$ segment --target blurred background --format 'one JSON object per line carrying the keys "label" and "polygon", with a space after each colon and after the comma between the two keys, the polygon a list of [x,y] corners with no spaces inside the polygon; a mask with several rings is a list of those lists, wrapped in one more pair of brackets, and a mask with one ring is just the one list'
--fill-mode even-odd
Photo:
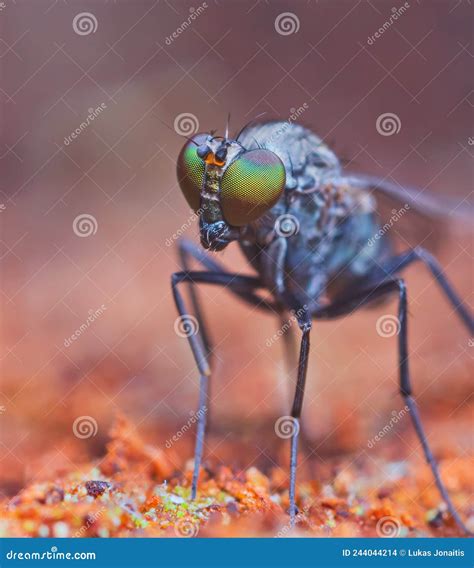
{"label": "blurred background", "polygon": [[[0,13],[1,138],[0,143],[1,302],[1,491],[10,496],[28,481],[102,454],[110,426],[119,412],[127,415],[146,439],[160,446],[186,422],[197,403],[198,376],[186,341],[174,333],[176,314],[170,290],[170,274],[178,270],[176,234],[196,240],[196,223],[177,185],[174,165],[183,143],[180,131],[223,131],[228,111],[234,133],[258,114],[286,120],[301,108],[299,120],[320,135],[347,162],[347,168],[381,176],[463,201],[472,187],[472,5],[462,0],[393,2],[377,1],[156,1],[3,0]],[[217,287],[206,287],[202,293],[216,348],[212,390],[212,433],[206,449],[208,459],[264,467],[277,459],[274,420],[290,409],[290,384],[283,365],[281,340],[269,342],[279,325],[273,318],[254,312]],[[367,443],[402,405],[398,395],[395,339],[376,334],[376,319],[397,309],[394,303],[335,322],[315,322],[304,415],[316,459],[323,461],[333,454],[366,454]],[[434,449],[463,455],[472,449],[472,344],[422,265],[407,270],[410,310],[410,342],[413,382]],[[425,235],[439,237],[438,257],[466,302],[472,300],[472,234],[435,224]],[[390,437],[398,443],[397,458],[422,461],[417,443],[407,435],[410,426],[404,421]],[[235,244],[218,256],[232,271],[251,272]],[[400,129],[388,137],[376,131],[377,118],[386,112],[398,116]],[[92,420],[94,435],[79,438],[72,427],[81,416]],[[179,449],[184,459],[192,456],[193,431],[189,431]],[[371,456],[388,449],[382,442]]]}

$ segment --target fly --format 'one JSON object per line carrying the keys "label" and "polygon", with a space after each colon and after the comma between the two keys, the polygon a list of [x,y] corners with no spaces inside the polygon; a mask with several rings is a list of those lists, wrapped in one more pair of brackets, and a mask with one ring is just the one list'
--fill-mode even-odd
{"label": "fly", "polygon": [[[237,297],[260,310],[273,313],[282,321],[289,311],[294,315],[301,333],[295,392],[291,412],[292,430],[290,456],[289,514],[291,527],[295,525],[297,452],[313,321],[328,320],[351,314],[360,308],[393,295],[398,296],[398,351],[399,387],[438,489],[452,517],[463,532],[468,531],[452,503],[427,440],[413,395],[409,369],[407,330],[407,288],[401,273],[409,265],[419,261],[426,266],[459,317],[472,335],[474,331],[473,317],[444,275],[436,258],[426,250],[418,246],[397,254],[389,231],[384,231],[377,210],[377,199],[383,194],[402,200],[406,208],[420,209],[428,214],[438,213],[440,208],[420,192],[403,189],[392,183],[367,176],[345,174],[336,155],[319,137],[301,125],[273,121],[247,125],[233,138],[200,133],[187,140],[178,158],[177,171],[179,185],[189,205],[199,214],[201,248],[186,239],[179,242],[182,271],[172,275],[172,290],[182,326],[191,330],[187,335],[200,377],[199,409],[191,497],[196,498],[205,434],[212,349],[210,338],[197,293],[197,287],[203,283],[225,287]],[[204,250],[220,251],[236,240],[257,275],[232,274]],[[181,290],[183,282],[189,286],[192,312],[188,307]],[[191,259],[202,265],[203,270],[190,270]]]}

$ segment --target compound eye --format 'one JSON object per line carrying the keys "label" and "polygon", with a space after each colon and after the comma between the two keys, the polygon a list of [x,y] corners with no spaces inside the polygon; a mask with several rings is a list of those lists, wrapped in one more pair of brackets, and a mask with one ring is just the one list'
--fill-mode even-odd
{"label": "compound eye", "polygon": [[208,136],[207,134],[197,134],[185,144],[178,157],[177,164],[177,172],[178,182],[183,193],[190,207],[196,212],[200,209],[200,195],[205,173],[205,164],[202,158],[198,155],[197,151],[200,146],[203,146]]}
{"label": "compound eye", "polygon": [[229,165],[223,175],[221,182],[221,206],[225,220],[232,226],[243,226],[259,218],[278,201],[284,189],[286,180],[285,168],[280,158],[274,153],[268,150],[258,149],[246,152]]}

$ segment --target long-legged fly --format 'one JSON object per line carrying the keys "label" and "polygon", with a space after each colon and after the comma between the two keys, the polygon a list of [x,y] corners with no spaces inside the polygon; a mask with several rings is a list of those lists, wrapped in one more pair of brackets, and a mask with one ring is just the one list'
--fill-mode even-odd
{"label": "long-legged fly", "polygon": [[[180,319],[197,318],[199,333],[189,333],[188,338],[200,377],[199,416],[191,494],[196,497],[205,434],[212,347],[196,288],[202,284],[220,285],[245,302],[263,311],[274,313],[280,320],[291,311],[296,318],[301,334],[294,398],[290,412],[293,422],[290,457],[289,514],[292,527],[297,513],[295,498],[299,423],[302,410],[313,321],[326,320],[348,315],[369,304],[393,295],[398,297],[398,349],[399,387],[439,491],[457,525],[466,533],[466,528],[452,503],[427,440],[412,392],[407,335],[407,287],[400,273],[412,263],[421,262],[426,266],[459,317],[472,334],[474,327],[473,317],[448,281],[434,256],[420,245],[396,254],[390,230],[385,230],[378,212],[378,201],[385,195],[399,200],[409,208],[421,210],[430,215],[440,208],[423,194],[381,179],[345,173],[337,156],[320,138],[300,124],[273,121],[247,124],[235,137],[198,134],[188,139],[178,158],[177,169],[179,184],[188,203],[199,216],[201,247],[183,239],[179,246],[182,270],[172,275],[172,289]],[[220,251],[233,241],[237,241],[256,274],[246,275],[232,273],[204,250]],[[189,285],[191,312],[181,290],[181,284]],[[203,270],[190,270],[191,259],[203,266]]]}

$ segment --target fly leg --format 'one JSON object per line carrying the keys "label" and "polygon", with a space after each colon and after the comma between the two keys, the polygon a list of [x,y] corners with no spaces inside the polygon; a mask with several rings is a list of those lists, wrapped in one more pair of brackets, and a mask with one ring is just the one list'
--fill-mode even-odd
{"label": "fly leg", "polygon": [[[178,244],[179,256],[183,271],[191,271],[190,260],[193,259],[203,266],[208,270],[218,272],[225,272],[224,267],[213,259],[209,255],[205,253],[203,249],[190,240],[185,239],[181,239]],[[207,358],[209,363],[212,354],[212,343],[202,309],[199,294],[195,287],[189,284],[188,287],[193,312],[199,324],[199,328]]]}
{"label": "fly leg", "polygon": [[[184,271],[191,271],[191,260],[195,261],[208,270],[219,272],[225,272],[224,267],[213,259],[199,246],[192,241],[187,239],[181,239],[178,243],[178,249],[181,266]],[[212,343],[212,338],[210,335],[208,325],[201,306],[201,299],[198,291],[192,283],[188,283],[188,290],[192,308],[194,314],[198,323],[199,332],[201,336],[207,362],[211,367],[213,354]],[[209,430],[211,419],[211,411],[208,403],[212,394],[211,390],[212,386],[210,379],[202,377],[200,381],[199,404],[200,410],[205,405],[207,409],[205,415],[202,419],[203,425],[198,421],[198,431],[204,429]],[[198,420],[202,417],[200,412]]]}
{"label": "fly leg", "polygon": [[[209,271],[218,272],[229,274],[223,265],[215,260],[200,247],[192,241],[187,239],[181,239],[178,244],[179,250],[179,256],[182,268],[186,271],[191,271],[191,261],[194,260]],[[207,362],[211,367],[213,350],[212,347],[212,339],[201,305],[201,299],[198,291],[192,282],[188,282],[188,288],[192,309],[198,323],[199,332],[201,336]],[[201,401],[204,401],[204,406],[210,400],[212,386],[210,378],[202,378],[200,381],[199,408],[202,408]],[[198,432],[203,428],[208,431],[210,425],[211,411],[208,403],[205,415],[202,418],[203,425],[201,423],[201,412],[198,417]],[[237,293],[242,299],[243,292]]]}
{"label": "fly leg", "polygon": [[390,293],[397,292],[399,300],[398,315],[399,324],[398,343],[398,356],[400,392],[410,412],[410,416],[415,430],[423,449],[426,460],[431,469],[437,487],[451,515],[460,529],[466,534],[470,534],[454,507],[448,492],[441,478],[438,466],[428,443],[418,410],[417,405],[413,397],[409,369],[407,327],[407,293],[404,279],[390,279],[381,281],[372,288],[346,299],[341,302],[336,302],[315,315],[330,318],[342,316],[352,312],[373,300]]}
{"label": "fly leg", "polygon": [[[298,365],[296,338],[294,327],[289,323],[292,319],[285,318],[285,312],[280,313],[280,330],[282,330],[283,347],[285,363],[286,373],[287,378],[292,378],[290,385],[287,380],[285,383],[285,405],[288,395],[288,389],[293,389],[294,382],[293,378]],[[303,416],[300,421],[300,430],[299,435],[304,449],[308,455],[313,455],[312,446],[312,438],[307,426],[308,423]]]}
{"label": "fly leg", "polygon": [[460,318],[471,334],[474,334],[474,318],[462,300],[444,274],[440,264],[434,256],[422,247],[416,247],[413,249],[405,252],[390,259],[382,269],[385,276],[392,275],[402,270],[412,263],[418,261],[423,262],[427,267]]}
{"label": "fly leg", "polygon": [[295,311],[295,315],[302,333],[298,365],[296,387],[291,413],[292,420],[291,429],[290,471],[290,476],[289,497],[290,507],[289,511],[290,517],[290,526],[294,528],[296,517],[296,479],[297,463],[298,441],[300,429],[300,422],[306,379],[310,344],[310,333],[312,325],[311,316],[305,308],[301,308]]}
{"label": "fly leg", "polygon": [[[182,265],[186,272],[190,272],[189,259],[193,258],[197,261],[210,272],[216,273],[220,273],[235,277],[240,276],[230,272],[220,263],[216,261],[200,247],[191,241],[183,238],[179,243],[179,253]],[[272,303],[266,301],[256,294],[254,290],[237,290],[233,287],[229,287],[229,291],[247,303],[259,309],[266,311],[271,310],[278,314],[278,308]],[[195,297],[198,299],[197,291],[195,290]],[[249,277],[243,276],[243,278],[251,278]],[[255,280],[258,278],[251,277]]]}
{"label": "fly leg", "polygon": [[200,283],[218,285],[226,287],[243,300],[263,309],[274,309],[273,305],[258,296],[255,291],[262,286],[258,278],[221,272],[191,271],[173,273],[171,283],[174,300],[193,354],[200,376],[200,386],[198,419],[193,476],[191,491],[191,498],[196,499],[199,472],[202,459],[207,416],[208,390],[209,377],[211,372],[207,357],[206,349],[203,341],[197,333],[198,331],[191,323],[190,315],[182,294],[178,288],[180,283],[187,283],[193,286]]}

